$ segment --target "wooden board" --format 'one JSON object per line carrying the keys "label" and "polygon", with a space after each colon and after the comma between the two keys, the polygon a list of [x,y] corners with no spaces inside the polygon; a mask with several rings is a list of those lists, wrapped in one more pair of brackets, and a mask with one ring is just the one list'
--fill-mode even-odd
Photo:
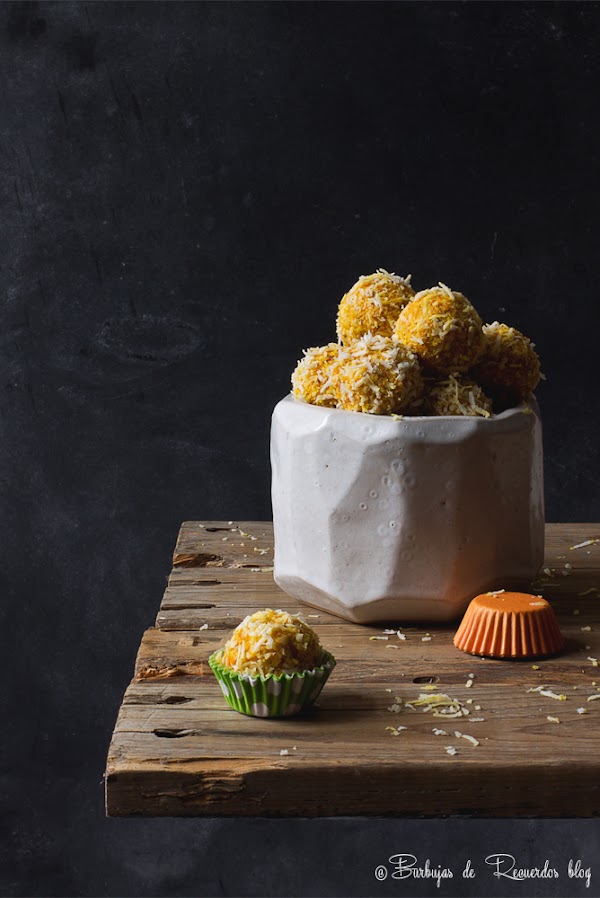
{"label": "wooden board", "polygon": [[[600,815],[600,700],[587,700],[600,692],[600,641],[600,524],[547,524],[545,573],[534,587],[552,602],[568,644],[561,657],[535,662],[504,662],[468,656],[452,647],[455,625],[404,626],[404,641],[382,631],[387,627],[355,625],[289,598],[273,583],[273,525],[254,522],[190,522],[183,524],[174,554],[172,573],[154,627],[144,633],[136,661],[134,679],[125,693],[110,747],[105,778],[107,815],[361,815],[592,816]],[[246,614],[267,606],[302,614],[339,662],[315,709],[306,716],[279,720],[250,719],[227,708],[206,660]],[[469,713],[458,719],[443,719],[418,710],[391,711],[391,706],[417,698],[429,686],[459,700]],[[560,701],[528,690],[540,686],[568,698]],[[477,747],[455,732],[476,737]],[[569,548],[587,540],[599,540],[578,549]],[[388,727],[407,727],[395,735]]]}

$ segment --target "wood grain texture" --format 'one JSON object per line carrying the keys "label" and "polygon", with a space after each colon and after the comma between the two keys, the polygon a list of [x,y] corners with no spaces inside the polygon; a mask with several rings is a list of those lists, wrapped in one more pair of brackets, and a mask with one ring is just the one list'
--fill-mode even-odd
{"label": "wood grain texture", "polygon": [[[366,815],[597,816],[600,812],[600,761],[597,750],[600,727],[600,700],[587,700],[600,690],[600,599],[600,543],[570,549],[583,541],[600,538],[600,524],[547,524],[546,568],[535,588],[552,602],[568,644],[560,657],[534,662],[504,662],[465,655],[451,645],[455,624],[402,627],[403,641],[384,624],[361,627],[287,597],[273,582],[273,526],[257,522],[188,522],[182,526],[174,555],[174,565],[155,626],[144,633],[136,661],[134,679],[125,693],[110,747],[106,773],[106,806],[108,815]],[[227,707],[206,661],[246,614],[263,607],[279,607],[304,616],[339,662],[315,709],[301,718],[262,720],[241,716]],[[419,710],[394,712],[391,707],[432,689],[459,699],[467,713],[457,719],[444,719]],[[540,686],[567,697],[563,702],[528,690]],[[394,737],[388,727],[407,727]],[[477,747],[456,733],[474,736]]]}

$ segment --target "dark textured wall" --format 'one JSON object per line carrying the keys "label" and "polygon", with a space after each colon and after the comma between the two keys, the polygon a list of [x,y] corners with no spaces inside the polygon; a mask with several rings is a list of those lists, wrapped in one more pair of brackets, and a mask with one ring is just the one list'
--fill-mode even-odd
{"label": "dark textured wall", "polygon": [[598,253],[600,6],[596,3],[87,3],[4,3],[0,8],[0,431],[2,621],[0,891],[4,895],[441,895],[600,895],[600,863],[590,889],[568,880],[516,883],[376,884],[372,869],[394,851],[412,851],[443,864],[507,850],[528,864],[579,857],[594,864],[600,831],[597,822],[345,821],[112,821],[103,819],[101,777],[110,734],[142,630],[155,618],[179,522],[187,518],[269,518],[268,426],[271,407],[288,390],[289,374],[303,347],[332,339],[336,301],[358,275],[380,266],[408,273],[419,288],[441,279],[469,295],[486,320],[505,319],[535,338],[548,378],[538,393],[545,421],[548,520],[599,520]]}

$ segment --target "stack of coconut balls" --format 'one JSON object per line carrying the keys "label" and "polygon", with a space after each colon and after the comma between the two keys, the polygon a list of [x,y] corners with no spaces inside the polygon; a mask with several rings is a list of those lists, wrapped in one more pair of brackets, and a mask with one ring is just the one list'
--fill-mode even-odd
{"label": "stack of coconut balls", "polygon": [[480,316],[466,297],[443,284],[415,293],[408,277],[403,278],[379,268],[376,273],[361,277],[341,300],[337,317],[338,343],[307,349],[291,377],[295,397],[311,404],[378,415],[409,414],[489,416],[493,413],[519,403],[533,391],[541,377],[539,359],[530,340],[516,329],[497,322],[483,326]]}

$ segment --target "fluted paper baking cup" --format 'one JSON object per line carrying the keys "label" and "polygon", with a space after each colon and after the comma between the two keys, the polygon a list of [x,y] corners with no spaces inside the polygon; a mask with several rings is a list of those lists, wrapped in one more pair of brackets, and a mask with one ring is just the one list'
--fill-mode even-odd
{"label": "fluted paper baking cup", "polygon": [[208,662],[230,707],[238,712],[255,717],[282,717],[295,715],[312,704],[317,698],[336,664],[334,657],[328,652],[323,651],[320,665],[314,669],[287,674],[253,677],[235,672],[222,665],[218,659],[220,649],[209,657]]}
{"label": "fluted paper baking cup", "polygon": [[498,658],[515,659],[539,658],[556,654],[564,647],[565,642],[551,605],[541,596],[500,590],[476,596],[471,602],[454,637],[454,645],[461,650],[471,654]]}

